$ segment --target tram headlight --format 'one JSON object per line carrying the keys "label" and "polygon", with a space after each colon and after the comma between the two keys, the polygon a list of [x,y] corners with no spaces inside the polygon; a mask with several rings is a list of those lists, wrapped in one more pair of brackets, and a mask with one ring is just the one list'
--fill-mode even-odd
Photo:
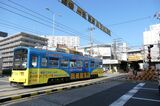
{"label": "tram headlight", "polygon": [[24,76],[24,72],[20,72],[20,75],[23,76]]}

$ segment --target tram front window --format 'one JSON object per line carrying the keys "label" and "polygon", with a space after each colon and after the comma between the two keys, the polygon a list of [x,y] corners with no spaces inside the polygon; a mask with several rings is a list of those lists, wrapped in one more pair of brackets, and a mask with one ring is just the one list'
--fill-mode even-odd
{"label": "tram front window", "polygon": [[13,69],[16,70],[25,70],[27,67],[27,50],[25,49],[17,49],[19,50],[15,50],[14,53],[14,62]]}

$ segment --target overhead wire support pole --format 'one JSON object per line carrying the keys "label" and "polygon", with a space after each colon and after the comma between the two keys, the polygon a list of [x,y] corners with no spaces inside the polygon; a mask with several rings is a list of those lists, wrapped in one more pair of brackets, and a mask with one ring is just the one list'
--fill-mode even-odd
{"label": "overhead wire support pole", "polygon": [[93,37],[92,32],[95,28],[91,25],[93,24],[90,24],[90,28],[89,29],[90,33],[89,38],[90,36],[89,40],[90,38],[90,47],[91,45],[90,55],[93,56]]}

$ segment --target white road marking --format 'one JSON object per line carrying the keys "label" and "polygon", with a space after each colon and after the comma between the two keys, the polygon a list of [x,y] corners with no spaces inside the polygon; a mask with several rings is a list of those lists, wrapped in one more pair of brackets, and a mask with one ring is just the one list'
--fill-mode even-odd
{"label": "white road marking", "polygon": [[122,106],[131,98],[132,98],[133,95],[139,91],[137,90],[139,90],[146,84],[144,83],[140,83],[137,85],[132,89],[124,95],[122,96],[117,100],[108,106]]}
{"label": "white road marking", "polygon": [[140,88],[143,90],[154,90],[158,91],[158,89],[150,88]]}
{"label": "white road marking", "polygon": [[135,99],[148,101],[156,102],[160,102],[160,100],[152,99],[142,98],[136,97],[132,97],[132,99]]}

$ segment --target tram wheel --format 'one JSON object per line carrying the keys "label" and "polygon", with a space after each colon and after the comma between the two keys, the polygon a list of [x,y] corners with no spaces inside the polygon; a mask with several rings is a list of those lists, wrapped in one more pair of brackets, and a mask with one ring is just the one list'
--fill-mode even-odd
{"label": "tram wheel", "polygon": [[10,82],[10,86],[18,88],[24,88],[23,84],[20,83]]}
{"label": "tram wheel", "polygon": [[49,78],[51,79],[48,79],[48,84],[50,85],[54,83],[54,79],[53,78]]}

